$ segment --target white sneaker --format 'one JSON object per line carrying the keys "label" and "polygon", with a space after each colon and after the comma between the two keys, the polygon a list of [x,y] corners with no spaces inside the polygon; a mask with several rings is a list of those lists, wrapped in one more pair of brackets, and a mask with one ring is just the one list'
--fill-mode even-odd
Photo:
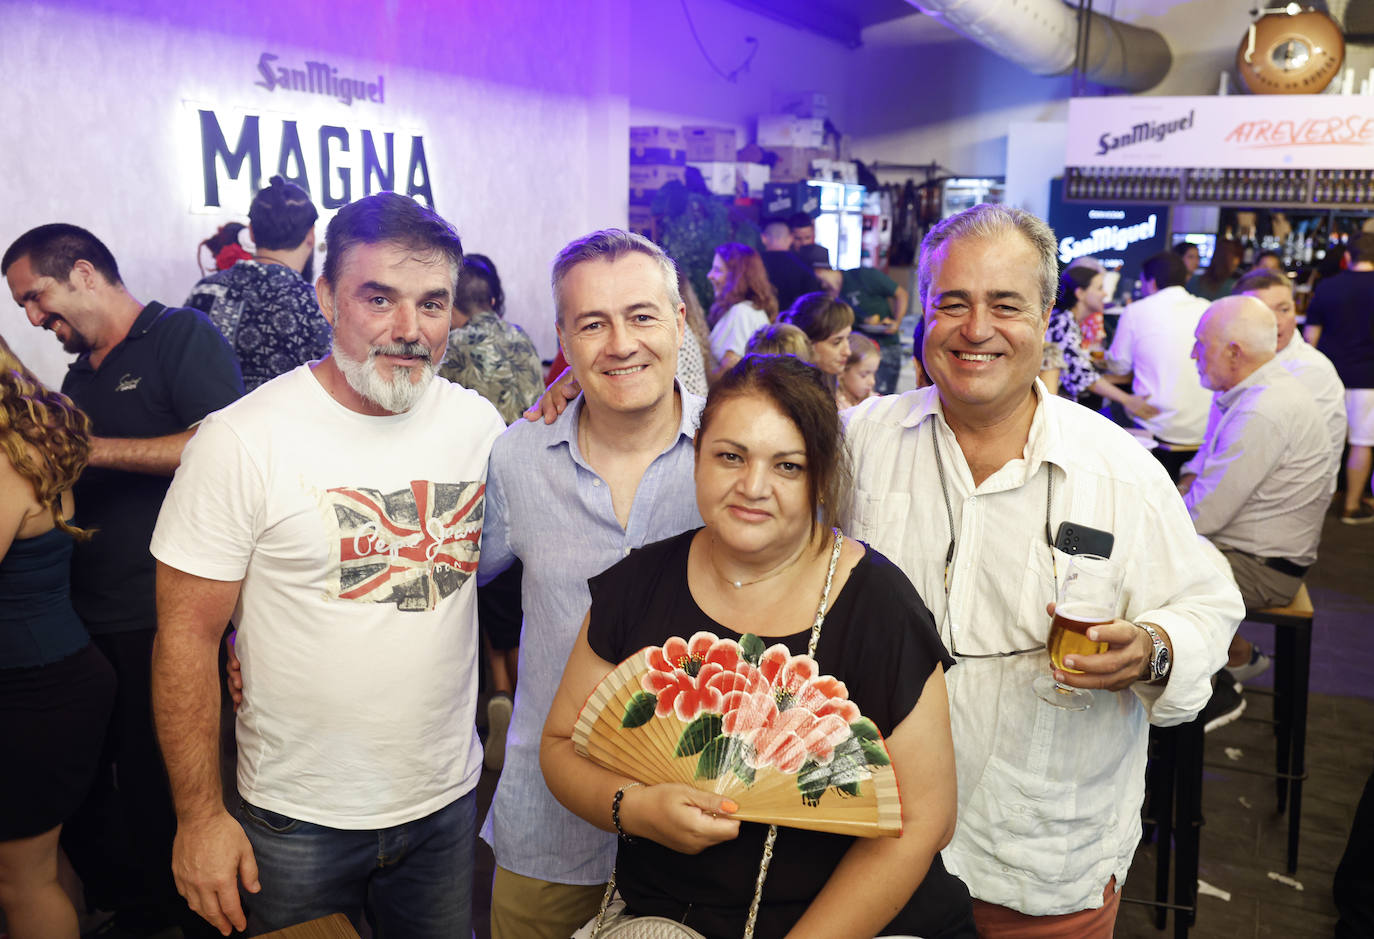
{"label": "white sneaker", "polygon": [[504,692],[497,692],[491,696],[487,704],[488,734],[484,750],[484,764],[488,769],[498,772],[503,768],[506,738],[513,708],[512,696]]}
{"label": "white sneaker", "polygon": [[1272,664],[1269,657],[1260,653],[1257,647],[1252,647],[1252,655],[1249,661],[1240,666],[1227,666],[1227,670],[1237,682],[1243,683],[1261,674],[1269,668]]}

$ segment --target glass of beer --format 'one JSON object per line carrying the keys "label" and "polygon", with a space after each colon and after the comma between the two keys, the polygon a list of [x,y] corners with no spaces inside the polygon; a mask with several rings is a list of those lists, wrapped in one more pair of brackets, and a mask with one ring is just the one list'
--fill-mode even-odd
{"label": "glass of beer", "polygon": [[[1064,666],[1064,656],[1097,654],[1107,650],[1109,644],[1090,640],[1086,634],[1090,627],[1115,621],[1123,582],[1123,569],[1108,558],[1084,554],[1073,556],[1059,591],[1046,646],[1054,669],[1079,674],[1083,672]],[[1060,684],[1050,676],[1041,676],[1033,682],[1034,691],[1046,703],[1069,710],[1084,710],[1092,705],[1092,692]]]}

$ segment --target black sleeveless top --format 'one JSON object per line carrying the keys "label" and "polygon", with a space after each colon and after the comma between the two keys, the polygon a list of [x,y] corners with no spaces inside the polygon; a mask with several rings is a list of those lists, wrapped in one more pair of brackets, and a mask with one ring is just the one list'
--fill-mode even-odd
{"label": "black sleeveless top", "polygon": [[[869,547],[837,595],[832,595],[815,656],[821,671],[845,682],[851,699],[886,737],[914,707],[937,662],[948,670],[954,663],[940,641],[930,613],[905,575],[885,557]],[[681,854],[647,839],[618,842],[616,882],[632,914],[662,916],[685,923],[712,939],[740,938],[753,895],[767,825],[744,822],[738,837],[694,855]],[[687,561],[694,530],[637,550],[589,582],[592,600],[588,634],[590,647],[605,661],[617,663],[647,646],[660,644],[670,636],[689,637],[702,629],[725,639],[741,635],[711,620],[699,609],[687,585]],[[803,915],[855,839],[851,837],[780,827],[754,933],[757,939],[783,936]],[[916,894],[883,932],[939,939],[975,936],[967,887],[944,868],[938,853]],[[794,656],[807,653],[811,622],[792,635],[764,639],[766,644],[784,643]]]}
{"label": "black sleeveless top", "polygon": [[70,564],[73,548],[73,538],[58,528],[34,537],[14,540],[0,563],[0,664],[0,668],[31,667],[56,662],[84,648],[90,641],[86,628],[73,609],[70,594]]}

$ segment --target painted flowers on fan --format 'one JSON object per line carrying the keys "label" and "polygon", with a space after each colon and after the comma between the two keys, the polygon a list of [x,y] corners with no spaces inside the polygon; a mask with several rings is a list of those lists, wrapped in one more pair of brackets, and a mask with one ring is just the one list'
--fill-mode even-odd
{"label": "painted flowers on fan", "polygon": [[771,767],[786,775],[796,775],[802,800],[814,806],[828,787],[857,796],[860,782],[871,775],[869,766],[887,766],[890,760],[875,725],[860,714],[842,681],[820,673],[816,661],[809,655],[792,655],[782,643],[767,648],[759,637],[746,633],[739,642],[702,631],[686,640],[676,636],[643,652],[648,669],[641,677],[641,689],[627,705],[621,726],[631,729],[671,715],[685,724],[673,756],[697,758],[696,778],[708,780],[730,771],[751,784],[757,771]]}

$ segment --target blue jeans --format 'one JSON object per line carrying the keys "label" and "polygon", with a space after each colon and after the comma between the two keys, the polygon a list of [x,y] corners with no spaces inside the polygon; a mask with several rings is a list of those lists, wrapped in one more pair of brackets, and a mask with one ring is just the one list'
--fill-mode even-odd
{"label": "blue jeans", "polygon": [[260,893],[244,895],[250,936],[342,912],[358,927],[363,914],[377,939],[470,939],[476,812],[475,790],[430,815],[398,826],[376,830],[341,830],[313,824],[241,802],[238,817],[252,845],[259,871]]}
{"label": "blue jeans", "polygon": [[899,338],[894,335],[882,337],[879,342],[880,352],[880,361],[875,376],[875,392],[880,395],[895,394],[902,367],[902,346]]}

